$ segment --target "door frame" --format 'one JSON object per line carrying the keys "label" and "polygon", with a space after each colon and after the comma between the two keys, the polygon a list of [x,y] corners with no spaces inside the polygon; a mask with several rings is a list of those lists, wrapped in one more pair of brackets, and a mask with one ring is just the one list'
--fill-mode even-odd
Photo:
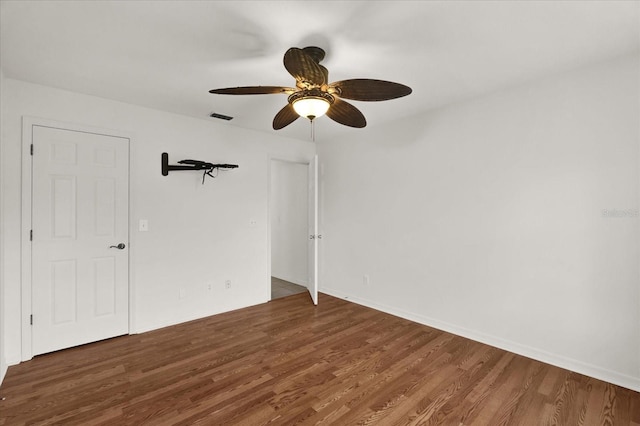
{"label": "door frame", "polygon": [[[265,290],[266,288],[266,300],[271,302],[271,278],[272,254],[271,249],[272,245],[271,214],[271,205],[272,201],[271,186],[272,168],[271,170],[272,161],[279,161],[297,164],[305,165],[308,169],[316,153],[311,158],[304,156],[268,155],[267,174],[267,255],[267,273]],[[319,277],[318,279],[317,285],[319,288]],[[319,210],[318,205],[315,209]],[[311,256],[309,252],[307,256]]]}
{"label": "door frame", "polygon": [[[131,173],[131,135],[122,131],[100,128],[53,120],[27,116],[22,116],[22,156],[21,169],[22,173],[21,190],[21,326],[21,361],[27,361],[33,358],[31,317],[32,311],[32,252],[31,241],[32,217],[32,164],[31,145],[33,141],[33,127],[37,126],[54,128],[64,130],[118,137],[128,141],[128,196],[129,200],[128,221],[129,248],[128,253],[128,262],[130,266],[134,257],[132,240],[134,236],[131,217],[132,207],[131,185],[130,181]],[[129,267],[128,279],[129,315],[128,335],[135,329],[134,312],[134,284],[132,267]]]}

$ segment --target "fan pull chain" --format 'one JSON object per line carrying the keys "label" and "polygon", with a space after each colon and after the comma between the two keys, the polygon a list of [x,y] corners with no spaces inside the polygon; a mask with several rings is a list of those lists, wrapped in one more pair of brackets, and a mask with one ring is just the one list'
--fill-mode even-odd
{"label": "fan pull chain", "polygon": [[315,131],[314,120],[310,120],[311,126],[311,138],[312,142],[315,142]]}

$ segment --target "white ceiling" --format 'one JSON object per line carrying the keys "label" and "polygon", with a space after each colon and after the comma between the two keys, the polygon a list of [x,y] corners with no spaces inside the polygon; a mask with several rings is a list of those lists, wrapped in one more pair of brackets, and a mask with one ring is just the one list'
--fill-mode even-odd
{"label": "white ceiling", "polygon": [[[0,63],[4,76],[205,119],[212,111],[236,117],[226,124],[270,132],[273,117],[286,103],[286,95],[230,96],[208,94],[209,89],[250,85],[294,85],[281,60],[288,47],[320,46],[328,52],[323,64],[329,69],[331,81],[353,78],[376,78],[402,83],[414,88],[410,96],[386,102],[353,102],[367,117],[368,129],[353,129],[338,124],[325,117],[316,120],[316,141],[349,132],[365,132],[386,122],[544,76],[640,50],[640,1],[218,1],[0,1]],[[289,137],[309,140],[310,130],[307,120],[300,119],[277,133]]]}

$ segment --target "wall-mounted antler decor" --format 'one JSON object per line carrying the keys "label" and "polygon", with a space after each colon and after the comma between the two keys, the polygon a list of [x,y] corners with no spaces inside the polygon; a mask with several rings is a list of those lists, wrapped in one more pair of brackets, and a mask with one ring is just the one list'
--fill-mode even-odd
{"label": "wall-mounted antler decor", "polygon": [[181,165],[169,165],[168,154],[168,153],[162,153],[161,159],[162,175],[167,176],[170,171],[183,171],[194,170],[198,171],[203,170],[203,178],[202,182],[204,185],[205,178],[207,175],[213,178],[217,177],[213,174],[213,170],[238,168],[238,165],[232,164],[217,164],[195,160],[186,159],[177,162]]}

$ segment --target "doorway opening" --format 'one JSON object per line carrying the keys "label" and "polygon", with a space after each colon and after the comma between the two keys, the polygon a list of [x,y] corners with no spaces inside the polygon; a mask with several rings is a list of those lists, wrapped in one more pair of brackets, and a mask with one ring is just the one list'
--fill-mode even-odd
{"label": "doorway opening", "polygon": [[309,274],[308,269],[308,197],[308,164],[276,159],[272,159],[270,166],[270,195],[269,210],[271,237],[271,299],[282,297],[307,291]]}

